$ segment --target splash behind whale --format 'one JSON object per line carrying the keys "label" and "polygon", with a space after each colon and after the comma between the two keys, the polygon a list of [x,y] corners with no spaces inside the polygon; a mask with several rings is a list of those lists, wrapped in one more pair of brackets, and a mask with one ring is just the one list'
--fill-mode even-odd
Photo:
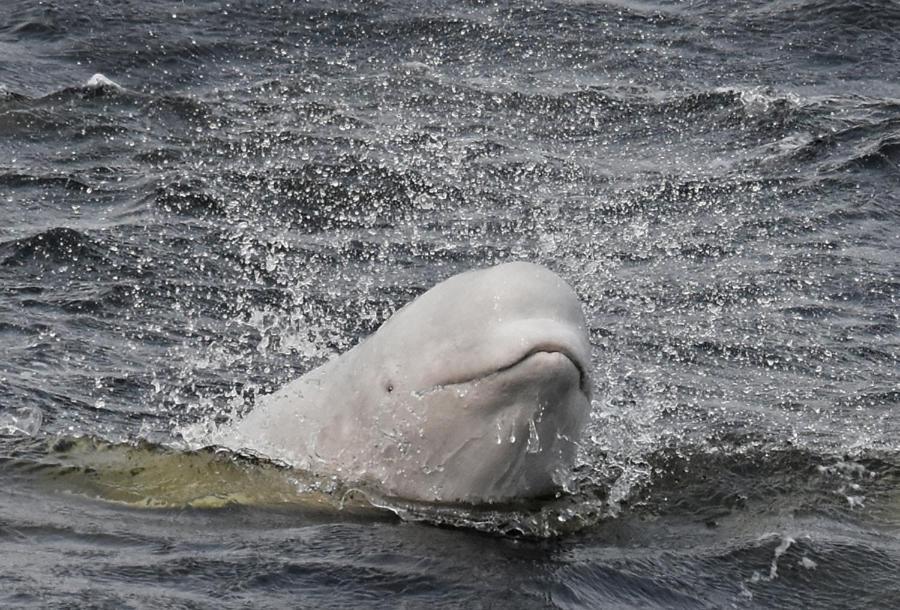
{"label": "splash behind whale", "polygon": [[370,337],[347,352],[262,399],[249,414],[218,434],[215,442],[233,448],[248,449],[315,473],[335,475],[348,482],[368,482],[389,496],[428,502],[488,503],[549,494],[567,484],[590,407],[590,347],[580,303],[571,288],[553,272],[534,264],[517,262],[459,274],[439,284],[399,310]]}

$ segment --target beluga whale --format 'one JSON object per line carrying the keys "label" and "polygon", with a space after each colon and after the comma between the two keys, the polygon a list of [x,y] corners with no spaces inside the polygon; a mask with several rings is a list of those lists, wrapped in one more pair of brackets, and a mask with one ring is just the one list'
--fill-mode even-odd
{"label": "beluga whale", "polygon": [[313,473],[339,477],[340,481],[370,485],[387,497],[432,503],[488,504],[549,495],[567,487],[591,406],[590,345],[582,305],[571,287],[551,270],[526,262],[513,262],[451,276],[399,309],[370,336],[350,350],[260,399],[247,415],[219,430],[215,443],[231,448],[248,450]]}

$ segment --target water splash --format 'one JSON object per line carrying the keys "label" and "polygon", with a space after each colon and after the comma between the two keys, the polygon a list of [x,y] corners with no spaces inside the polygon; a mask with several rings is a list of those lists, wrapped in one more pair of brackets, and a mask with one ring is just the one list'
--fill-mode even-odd
{"label": "water splash", "polygon": [[0,434],[11,435],[20,434],[30,436],[35,436],[40,429],[43,421],[43,413],[38,407],[21,407],[0,412]]}

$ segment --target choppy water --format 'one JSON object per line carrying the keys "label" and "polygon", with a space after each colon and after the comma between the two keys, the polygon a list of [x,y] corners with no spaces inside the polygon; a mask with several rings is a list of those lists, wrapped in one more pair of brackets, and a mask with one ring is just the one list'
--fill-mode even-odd
{"label": "choppy water", "polygon": [[[89,3],[14,1],[0,7],[0,553],[0,605],[12,607],[396,607],[895,607],[900,601],[900,307],[900,4],[892,0],[493,3],[131,2],[100,0]],[[591,328],[597,394],[577,492],[535,512],[428,515],[317,503],[141,508],[96,498],[97,463],[74,464],[69,439],[178,446],[184,426],[223,419],[251,408],[255,398],[354,344],[405,302],[454,272],[512,259],[539,261],[563,275],[581,295]],[[464,525],[449,529],[420,524],[422,518]],[[272,468],[248,464],[251,478]]]}

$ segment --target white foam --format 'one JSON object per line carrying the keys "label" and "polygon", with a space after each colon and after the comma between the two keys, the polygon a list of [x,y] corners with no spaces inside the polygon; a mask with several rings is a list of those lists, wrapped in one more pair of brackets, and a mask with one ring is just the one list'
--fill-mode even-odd
{"label": "white foam", "polygon": [[120,91],[125,91],[124,87],[113,81],[101,73],[96,73],[85,83],[85,87],[92,88],[111,88]]}

